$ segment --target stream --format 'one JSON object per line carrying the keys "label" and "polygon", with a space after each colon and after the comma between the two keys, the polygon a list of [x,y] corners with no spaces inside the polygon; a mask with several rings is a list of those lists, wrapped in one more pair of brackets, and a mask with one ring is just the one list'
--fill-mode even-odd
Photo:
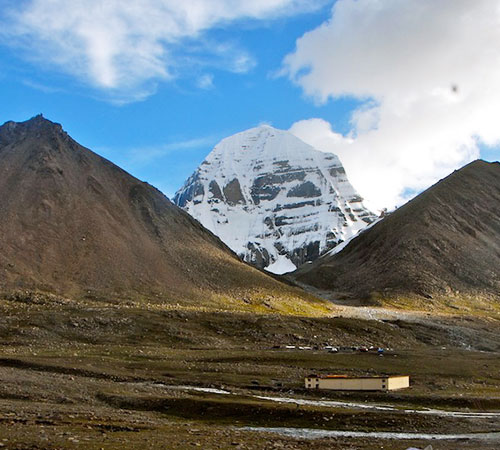
{"label": "stream", "polygon": [[454,434],[443,434],[421,433],[416,432],[412,433],[400,432],[379,432],[375,431],[371,432],[355,431],[324,430],[305,428],[266,427],[242,427],[241,430],[256,432],[272,433],[294,438],[307,439],[315,439],[333,437],[360,438],[386,439],[409,440],[478,440],[485,441],[500,442],[500,432],[478,433]]}
{"label": "stream", "polygon": [[426,409],[406,409],[388,405],[382,405],[362,403],[319,400],[311,400],[294,398],[280,397],[254,396],[254,398],[282,403],[291,403],[299,405],[318,406],[336,408],[343,408],[360,409],[380,411],[392,411],[413,414],[435,415],[440,416],[467,418],[500,418],[500,412],[480,412],[458,411],[454,411],[434,409],[424,408]]}
{"label": "stream", "polygon": [[[308,406],[316,406],[340,409],[356,409],[387,412],[397,412],[409,414],[417,414],[447,417],[485,419],[500,418],[500,412],[487,412],[457,411],[427,408],[417,409],[410,409],[391,405],[327,400],[313,400],[297,398],[268,396],[248,395],[248,397],[280,403],[284,403]],[[193,391],[219,395],[225,395],[236,394],[228,390],[196,386],[182,385],[168,385],[160,383],[154,385],[163,387],[161,388],[176,390]]]}

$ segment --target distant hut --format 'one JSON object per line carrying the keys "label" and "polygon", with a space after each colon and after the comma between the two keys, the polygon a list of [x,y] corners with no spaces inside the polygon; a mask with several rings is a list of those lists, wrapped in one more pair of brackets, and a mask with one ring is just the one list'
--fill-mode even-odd
{"label": "distant hut", "polygon": [[345,375],[310,375],[305,378],[305,387],[309,389],[344,390],[385,391],[401,389],[409,387],[410,380],[408,375],[388,376],[372,376],[356,377]]}

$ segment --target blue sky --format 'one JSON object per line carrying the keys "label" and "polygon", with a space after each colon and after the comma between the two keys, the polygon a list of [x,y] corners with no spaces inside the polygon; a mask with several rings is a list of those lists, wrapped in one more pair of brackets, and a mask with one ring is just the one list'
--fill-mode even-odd
{"label": "blue sky", "polygon": [[[182,7],[169,0],[130,1],[130,11],[123,11],[118,0],[76,0],[72,2],[40,0],[0,0],[0,122],[25,120],[39,113],[61,124],[73,138],[171,196],[221,138],[264,122],[292,132],[322,150],[338,152],[354,185],[377,208],[403,202],[407,192],[418,192],[454,169],[479,156],[495,161],[500,155],[497,144],[500,135],[482,115],[487,96],[481,89],[494,85],[500,72],[500,63],[489,56],[474,61],[480,67],[488,62],[491,80],[457,61],[473,57],[459,46],[470,30],[450,25],[452,16],[463,12],[478,22],[473,25],[486,29],[482,37],[498,40],[497,32],[480,21],[492,21],[488,1],[478,1],[476,8],[468,2],[443,0],[439,8],[430,0],[387,1],[383,7],[373,0],[308,1],[292,0],[256,1],[252,8],[244,2],[189,0]],[[406,85],[407,48],[412,48],[421,67],[439,66]],[[429,49],[441,41],[457,47],[457,56],[445,64],[436,64]],[[414,7],[418,13],[398,40],[399,22],[405,19]],[[447,89],[452,82],[463,86],[463,98],[450,97]],[[488,93],[493,103],[499,90],[492,87]],[[447,25],[451,28],[440,37],[439,30]],[[463,111],[472,111],[465,120]],[[402,41],[399,48],[393,40]]]}
{"label": "blue sky", "polygon": [[[231,73],[223,68],[201,67],[172,81],[159,82],[155,92],[143,100],[122,104],[115,103],[103,92],[82,83],[52,67],[44,67],[19,56],[17,49],[5,45],[0,47],[1,95],[0,121],[14,120],[21,121],[39,113],[52,120],[62,123],[64,127],[76,140],[123,167],[137,177],[152,183],[170,195],[176,191],[221,138],[265,122],[287,130],[296,120],[318,115],[334,122],[340,131],[348,131],[349,113],[356,101],[351,99],[318,106],[285,78],[276,76],[281,66],[282,57],[294,49],[296,39],[306,31],[315,27],[327,19],[330,9],[327,5],[314,12],[262,22],[244,20],[227,27],[210,31],[206,34],[211,40],[236,42],[255,58],[255,66],[244,73]],[[205,74],[213,78],[213,85],[206,88],[198,86],[198,78]]]}

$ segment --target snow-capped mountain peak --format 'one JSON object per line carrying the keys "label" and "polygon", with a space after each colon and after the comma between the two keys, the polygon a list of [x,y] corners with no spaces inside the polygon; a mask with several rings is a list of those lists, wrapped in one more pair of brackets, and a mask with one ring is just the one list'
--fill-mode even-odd
{"label": "snow-capped mountain peak", "polygon": [[355,234],[375,218],[362,204],[362,200],[347,180],[345,172],[337,156],[333,154],[320,152],[287,131],[279,130],[267,125],[262,125],[225,138],[217,145],[174,197],[174,202],[186,210],[222,240],[245,260],[276,273],[284,273],[307,261],[312,261],[339,243]]}

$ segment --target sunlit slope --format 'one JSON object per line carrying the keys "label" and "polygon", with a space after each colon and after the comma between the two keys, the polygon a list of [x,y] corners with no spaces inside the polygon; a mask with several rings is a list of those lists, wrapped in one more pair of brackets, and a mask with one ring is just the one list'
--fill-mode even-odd
{"label": "sunlit slope", "polygon": [[326,306],[301,291],[281,283],[242,262],[214,235],[151,186],[136,179],[118,167],[75,142],[56,124],[39,116],[23,123],[8,122],[0,128],[0,289],[6,296],[13,292],[40,291],[77,299],[86,298],[119,301],[144,301],[220,309],[307,314],[323,314]]}
{"label": "sunlit slope", "polygon": [[478,160],[451,174],[381,221],[362,233],[337,254],[326,256],[315,263],[303,267],[293,274],[297,280],[340,295],[377,300],[398,297],[403,300],[407,296],[418,297],[431,303],[437,299],[492,299],[497,301],[500,297],[500,164]]}

